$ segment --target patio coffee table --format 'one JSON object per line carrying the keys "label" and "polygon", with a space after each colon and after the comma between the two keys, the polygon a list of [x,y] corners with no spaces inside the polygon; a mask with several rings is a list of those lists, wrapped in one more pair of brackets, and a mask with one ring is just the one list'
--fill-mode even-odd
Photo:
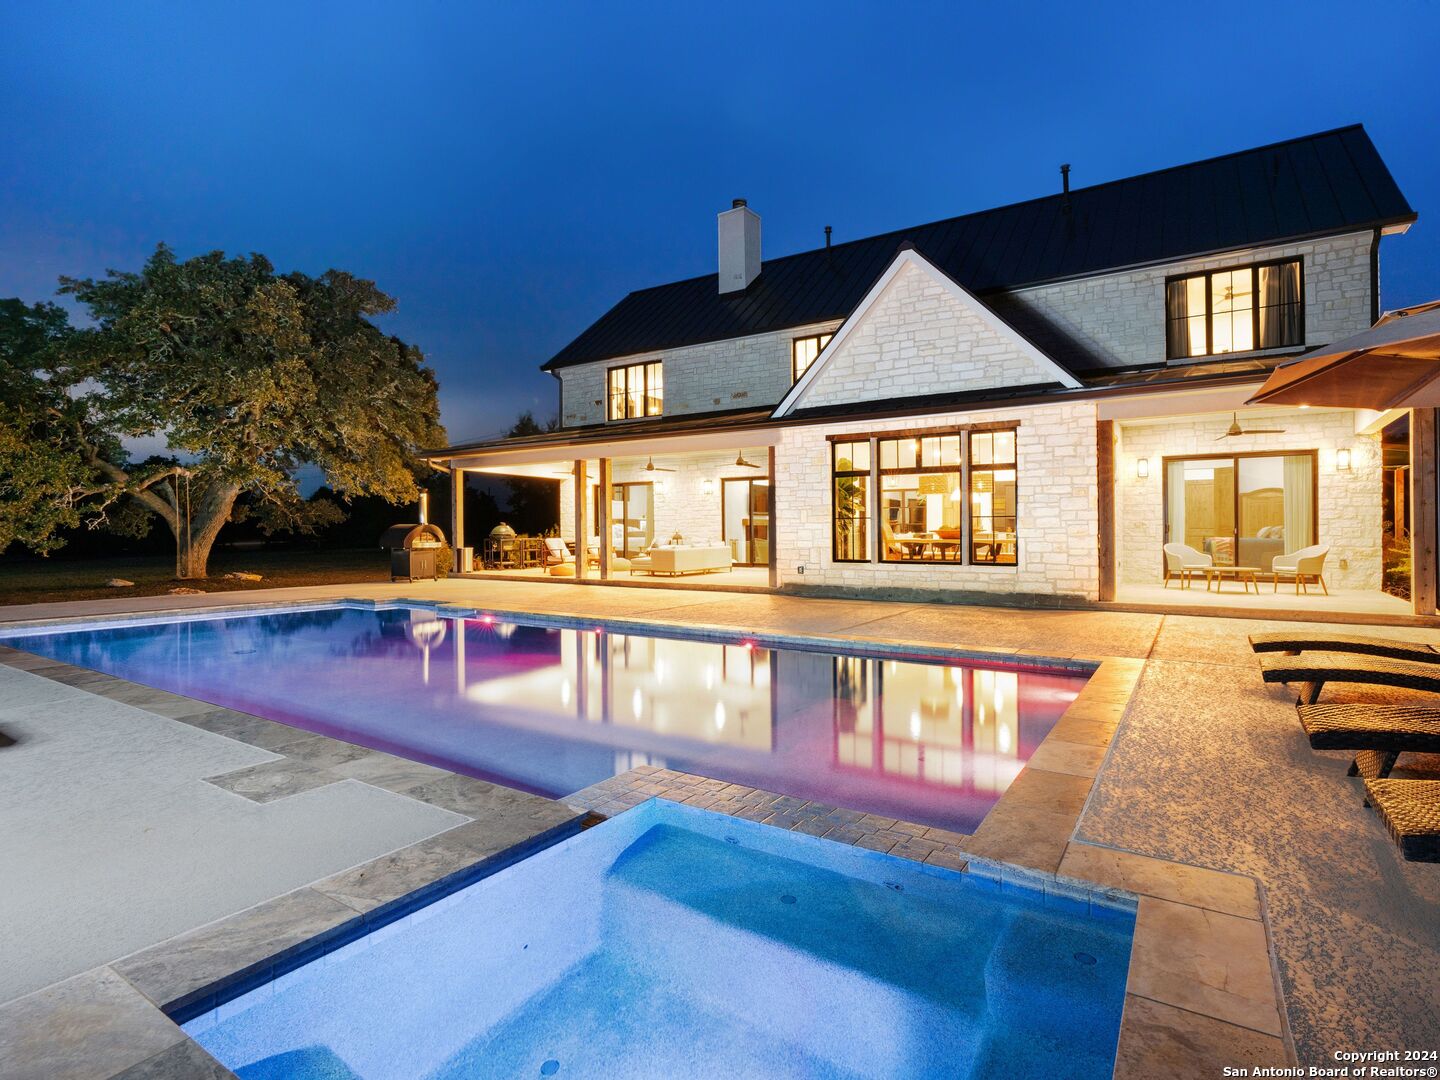
{"label": "patio coffee table", "polygon": [[1217,594],[1221,590],[1221,583],[1227,578],[1232,578],[1240,581],[1246,594],[1253,585],[1257,596],[1259,592],[1257,576],[1259,567],[1237,566],[1210,566],[1202,568],[1206,579],[1206,588],[1209,592],[1213,580]]}

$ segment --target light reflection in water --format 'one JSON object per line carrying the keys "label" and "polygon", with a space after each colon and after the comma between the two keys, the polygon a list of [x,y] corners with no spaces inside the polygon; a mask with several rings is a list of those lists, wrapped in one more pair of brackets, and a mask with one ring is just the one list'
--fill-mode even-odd
{"label": "light reflection in water", "polygon": [[464,624],[418,611],[339,610],[227,618],[37,636],[12,644],[98,670],[544,794],[560,797],[639,765],[659,765],[824,802],[969,832],[1014,777],[1084,681],[1064,673],[979,670],[955,665],[763,648],[748,640],[732,644],[471,620]]}

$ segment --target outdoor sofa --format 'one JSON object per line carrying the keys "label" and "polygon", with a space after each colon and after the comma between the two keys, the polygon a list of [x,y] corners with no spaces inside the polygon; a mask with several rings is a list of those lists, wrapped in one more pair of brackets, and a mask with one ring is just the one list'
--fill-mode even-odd
{"label": "outdoor sofa", "polygon": [[631,560],[631,574],[638,572],[660,575],[677,576],[731,570],[733,563],[731,551],[727,545],[716,543],[681,545],[658,544]]}

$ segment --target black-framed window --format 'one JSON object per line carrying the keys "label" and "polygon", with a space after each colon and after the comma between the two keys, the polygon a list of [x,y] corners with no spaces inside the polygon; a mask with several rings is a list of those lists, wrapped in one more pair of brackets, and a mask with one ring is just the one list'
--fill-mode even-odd
{"label": "black-framed window", "polygon": [[1018,565],[1017,498],[1017,431],[1006,429],[970,433],[969,495],[970,509],[970,554],[972,563],[994,565]]}
{"label": "black-framed window", "polygon": [[868,437],[849,442],[839,441],[832,443],[832,490],[833,508],[832,531],[832,559],[837,562],[869,562],[869,524],[871,485],[871,444]]}
{"label": "black-framed window", "polygon": [[1301,345],[1304,339],[1303,268],[1299,258],[1223,269],[1169,278],[1166,283],[1167,357],[1171,360]]}
{"label": "black-framed window", "polygon": [[958,433],[877,438],[880,538],[878,559],[882,562],[961,562],[962,536],[962,435]]}
{"label": "black-framed window", "polygon": [[796,338],[792,342],[792,383],[798,381],[834,336],[832,332]]}
{"label": "black-framed window", "polygon": [[662,361],[652,361],[611,368],[608,372],[608,397],[607,420],[619,420],[661,415],[663,411],[663,378]]}

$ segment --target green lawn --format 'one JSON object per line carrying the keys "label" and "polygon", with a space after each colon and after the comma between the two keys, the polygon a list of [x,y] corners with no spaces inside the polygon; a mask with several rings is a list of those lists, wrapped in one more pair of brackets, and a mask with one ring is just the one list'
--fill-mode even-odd
{"label": "green lawn", "polygon": [[[211,556],[208,579],[181,581],[175,579],[173,557],[140,556],[82,560],[36,559],[0,561],[0,605],[163,594],[178,584],[213,592],[389,580],[389,553],[376,549],[329,551],[279,550],[234,551],[218,550]],[[260,582],[225,580],[223,574],[233,571],[247,571],[263,575]],[[113,577],[135,582],[134,587],[110,588],[105,583]]]}

